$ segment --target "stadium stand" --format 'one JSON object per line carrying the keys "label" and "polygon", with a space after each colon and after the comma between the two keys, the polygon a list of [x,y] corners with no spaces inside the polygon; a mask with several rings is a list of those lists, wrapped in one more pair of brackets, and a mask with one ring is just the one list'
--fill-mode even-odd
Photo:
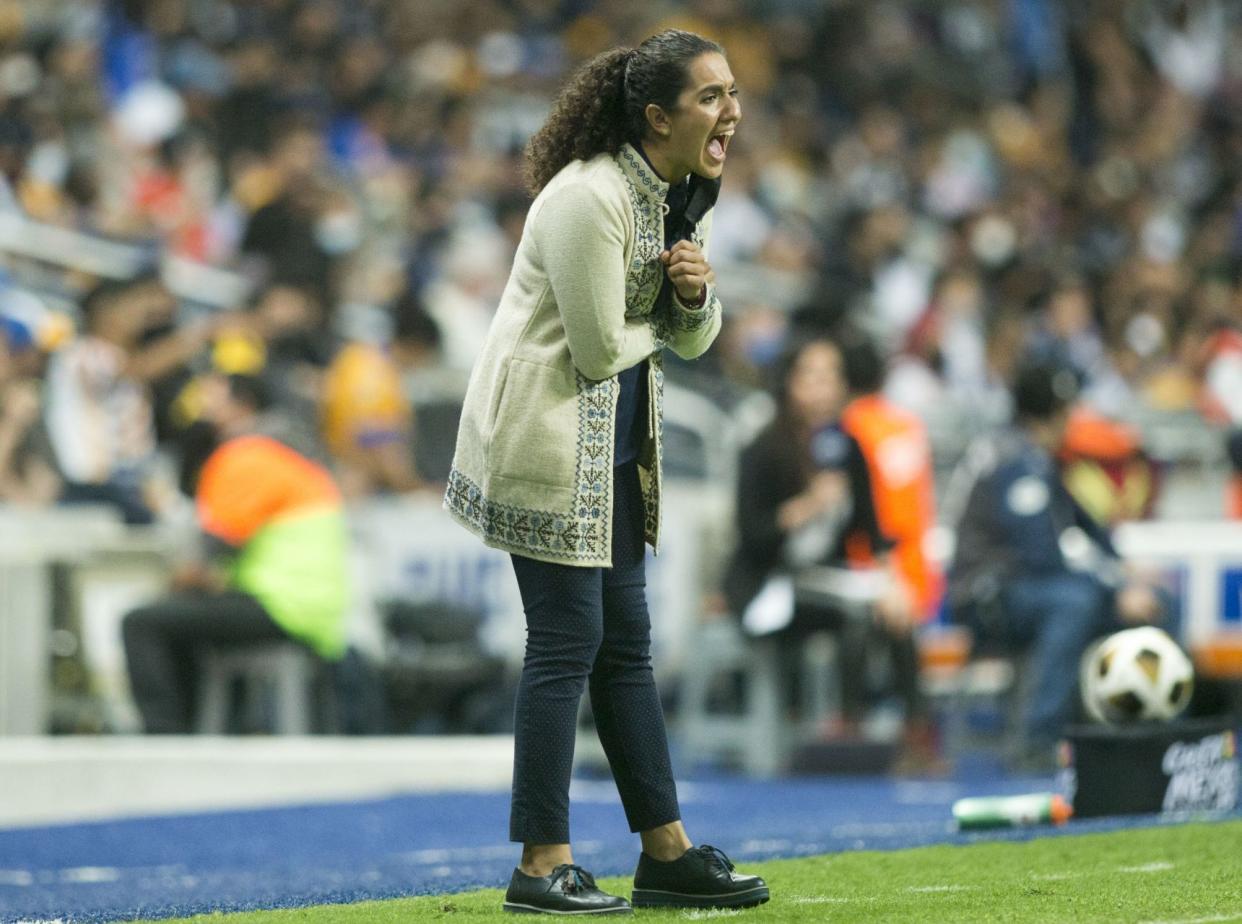
{"label": "stadium stand", "polygon": [[[671,4],[487,2],[274,2],[46,3],[24,0],[2,22],[0,135],[0,511],[19,533],[39,517],[7,502],[10,473],[36,455],[33,417],[14,441],[16,410],[40,394],[44,418],[53,412],[46,371],[81,344],[84,296],[102,281],[157,276],[176,304],[171,317],[152,312],[133,355],[163,374],[134,380],[153,417],[157,450],[138,489],[155,525],[43,550],[4,542],[5,616],[34,607],[40,628],[11,628],[10,652],[52,650],[57,691],[26,720],[9,708],[10,723],[36,731],[129,730],[115,655],[115,614],[155,590],[190,529],[188,478],[206,451],[196,382],[211,371],[266,375],[288,414],[310,425],[329,416],[328,369],[349,345],[368,345],[398,369],[414,425],[385,420],[383,439],[400,439],[408,465],[392,478],[364,477],[351,509],[366,534],[374,503],[433,509],[447,466],[463,382],[504,283],[527,203],[520,181],[521,148],[568,69],[600,50],[672,24],[698,29],[724,41],[747,107],[716,215],[711,257],[728,315],[714,350],[696,365],[669,361],[669,474],[686,491],[669,558],[694,569],[693,591],[668,591],[659,670],[677,674],[700,616],[719,612],[719,582],[734,534],[728,490],[737,456],[771,411],[766,391],[773,361],[794,328],[861,327],[885,349],[887,397],[923,418],[933,450],[938,495],[968,442],[1008,417],[1004,385],[1019,356],[1030,352],[1074,368],[1091,412],[1126,429],[1151,474],[1148,497],[1126,514],[1174,522],[1222,519],[1229,487],[1227,432],[1239,422],[1229,389],[1242,317],[1242,248],[1238,206],[1242,79],[1240,13],[1222,0],[1014,4],[789,0]],[[519,637],[493,561],[484,554],[406,556],[388,539],[371,597],[447,595],[488,610],[483,647],[512,666]],[[80,607],[42,584],[124,544],[147,545],[146,576]],[[403,366],[393,350],[404,304],[423,308],[430,352]],[[353,628],[369,657],[383,659],[382,628],[377,620]],[[1192,628],[1232,630],[1218,594]],[[351,454],[320,433],[322,454],[343,472]],[[924,660],[943,664],[934,684],[953,675],[929,635]],[[387,413],[407,406],[390,393],[380,401]]]}

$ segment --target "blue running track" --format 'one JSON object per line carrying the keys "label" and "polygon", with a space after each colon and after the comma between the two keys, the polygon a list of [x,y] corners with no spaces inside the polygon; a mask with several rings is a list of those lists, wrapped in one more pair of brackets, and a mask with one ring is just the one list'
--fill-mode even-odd
{"label": "blue running track", "polygon": [[[349,902],[504,885],[517,858],[517,848],[506,842],[508,794],[441,793],[353,803],[200,814],[0,831],[0,921],[104,922],[225,911]],[[683,815],[692,838],[719,845],[737,859],[751,860],[863,849],[895,849],[940,842],[967,842],[985,837],[1027,838],[1048,833],[1047,828],[965,835],[953,831],[948,807],[961,795],[1047,790],[1050,779],[930,782],[829,778],[761,782],[714,776],[681,783]],[[637,838],[629,833],[611,781],[579,780],[574,783],[572,818],[576,860],[601,875],[629,873],[637,858]],[[1159,823],[1156,818],[1073,823],[1066,832],[1109,830],[1129,825]]]}

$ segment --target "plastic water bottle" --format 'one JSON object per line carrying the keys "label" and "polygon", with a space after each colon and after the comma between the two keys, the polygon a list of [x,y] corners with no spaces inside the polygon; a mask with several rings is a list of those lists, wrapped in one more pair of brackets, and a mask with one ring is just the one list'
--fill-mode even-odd
{"label": "plastic water bottle", "polygon": [[1072,807],[1061,795],[1047,792],[1008,796],[962,798],[953,804],[952,812],[960,830],[974,830],[1042,824],[1062,825],[1072,816]]}

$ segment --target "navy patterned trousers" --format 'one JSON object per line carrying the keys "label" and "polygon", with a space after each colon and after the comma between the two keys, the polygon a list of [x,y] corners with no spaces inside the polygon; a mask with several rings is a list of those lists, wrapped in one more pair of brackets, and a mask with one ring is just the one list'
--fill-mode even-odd
{"label": "navy patterned trousers", "polygon": [[611,568],[591,568],[544,562],[513,554],[512,559],[527,620],[525,660],[515,706],[515,750],[510,827],[510,840],[531,844],[569,843],[569,789],[579,705],[584,688],[588,686],[595,722],[632,831],[648,830],[680,819],[661,705],[653,677],[650,655],[650,620],[645,597],[644,509],[636,461],[615,468]]}

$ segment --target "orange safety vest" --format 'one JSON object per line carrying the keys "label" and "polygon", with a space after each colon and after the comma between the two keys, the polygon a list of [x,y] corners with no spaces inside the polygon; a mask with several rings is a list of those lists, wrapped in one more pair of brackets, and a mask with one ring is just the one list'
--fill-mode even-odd
{"label": "orange safety vest", "polygon": [[248,435],[229,440],[216,450],[203,467],[196,493],[196,503],[201,525],[205,531],[231,544],[239,546],[247,542],[264,527],[283,517],[317,509],[339,509],[342,503],[340,492],[326,469],[273,438],[261,435]]}
{"label": "orange safety vest", "polygon": [[924,621],[930,619],[938,608],[943,592],[943,573],[928,558],[924,547],[925,537],[934,524],[934,489],[931,450],[925,427],[916,416],[894,405],[878,394],[857,398],[848,405],[842,417],[843,428],[858,441],[868,467],[880,530],[894,541],[894,564],[914,595],[916,610]]}

